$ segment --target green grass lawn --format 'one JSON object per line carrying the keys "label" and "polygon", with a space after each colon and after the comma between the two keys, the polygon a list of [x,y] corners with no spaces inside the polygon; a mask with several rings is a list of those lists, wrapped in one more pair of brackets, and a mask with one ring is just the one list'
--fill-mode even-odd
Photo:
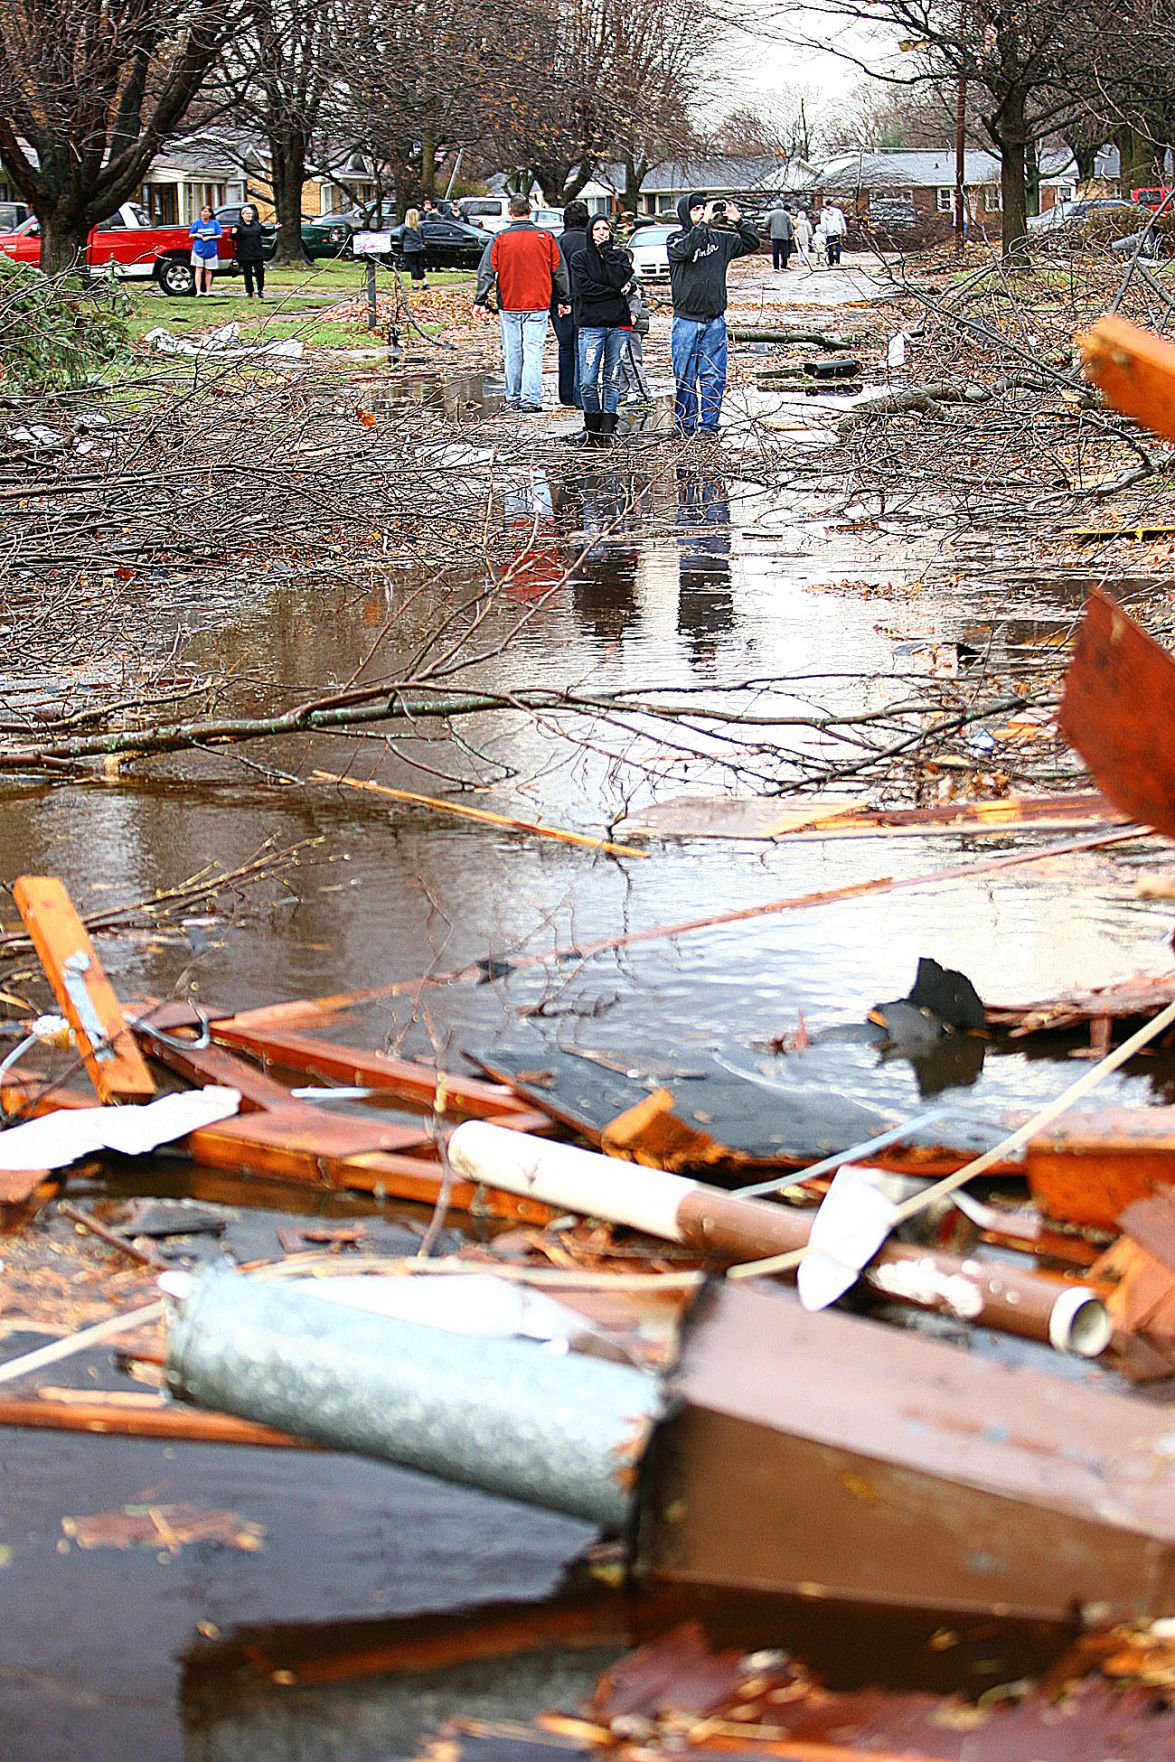
{"label": "green grass lawn", "polygon": [[[231,321],[241,325],[242,341],[298,337],[308,347],[362,347],[365,333],[356,325],[318,317],[323,309],[343,299],[363,296],[366,286],[365,265],[326,258],[310,266],[266,266],[266,301],[247,301],[242,294],[243,282],[237,277],[218,279],[211,297],[170,298],[154,287],[128,289],[132,307],[130,330],[135,340],[158,326],[177,334],[216,328]],[[443,271],[430,273],[430,285],[441,286],[472,282],[472,273]],[[390,293],[396,284],[386,271],[377,272],[377,290],[382,294]]]}

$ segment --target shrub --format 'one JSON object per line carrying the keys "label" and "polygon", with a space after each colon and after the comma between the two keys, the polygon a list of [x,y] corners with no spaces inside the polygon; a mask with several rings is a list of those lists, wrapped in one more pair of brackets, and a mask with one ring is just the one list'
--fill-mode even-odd
{"label": "shrub", "polygon": [[99,286],[80,291],[49,280],[36,268],[0,256],[0,383],[8,388],[35,393],[82,386],[103,377],[105,367],[129,353],[129,336],[125,315],[130,304],[124,292]]}

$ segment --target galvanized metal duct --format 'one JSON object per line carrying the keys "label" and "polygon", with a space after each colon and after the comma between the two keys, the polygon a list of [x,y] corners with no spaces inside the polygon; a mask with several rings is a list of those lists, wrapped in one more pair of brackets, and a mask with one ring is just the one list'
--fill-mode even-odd
{"label": "galvanized metal duct", "polygon": [[449,1480],[619,1529],[629,1520],[639,1465],[660,1406],[657,1379],[635,1369],[513,1338],[474,1338],[326,1302],[312,1290],[217,1270],[198,1277],[180,1299],[169,1333],[166,1365],[170,1388],[179,1399],[260,1421],[333,1448],[359,1452]]}

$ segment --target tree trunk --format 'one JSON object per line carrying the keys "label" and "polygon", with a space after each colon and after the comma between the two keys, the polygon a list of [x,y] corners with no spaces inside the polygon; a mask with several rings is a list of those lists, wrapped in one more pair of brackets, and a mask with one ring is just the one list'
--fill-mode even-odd
{"label": "tree trunk", "polygon": [[64,209],[58,208],[39,216],[42,236],[41,267],[46,276],[54,277],[85,272],[85,250],[89,227],[84,221],[79,223]]}
{"label": "tree trunk", "polygon": [[274,261],[290,264],[301,264],[310,260],[301,239],[301,194],[306,175],[307,140],[301,130],[293,130],[269,138],[275,214],[279,227]]}
{"label": "tree trunk", "polygon": [[1144,186],[1150,182],[1152,151],[1151,143],[1131,122],[1124,122],[1115,132],[1114,138],[1120,152],[1120,189],[1123,196],[1127,196],[1131,188]]}
{"label": "tree trunk", "polygon": [[420,178],[422,194],[435,198],[436,190],[436,135],[431,125],[426,125],[422,128],[421,143],[421,159]]}
{"label": "tree trunk", "polygon": [[1027,237],[1026,142],[1022,135],[1018,138],[1005,136],[1001,146],[1002,255],[1005,263],[1025,268],[1030,266]]}
{"label": "tree trunk", "polygon": [[626,212],[636,215],[640,214],[641,184],[647,171],[647,165],[639,167],[631,160],[625,160],[625,187],[623,199],[623,207]]}

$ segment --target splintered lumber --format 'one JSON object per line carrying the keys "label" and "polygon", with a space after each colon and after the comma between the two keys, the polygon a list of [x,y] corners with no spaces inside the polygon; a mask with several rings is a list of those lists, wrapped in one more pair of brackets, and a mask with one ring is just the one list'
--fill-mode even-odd
{"label": "splintered lumber", "polygon": [[912,808],[875,808],[868,802],[848,798],[711,796],[688,795],[649,805],[631,814],[618,828],[627,837],[664,837],[809,841],[899,834],[917,836],[994,836],[1020,829],[1047,831],[1075,830],[1085,825],[1121,821],[1125,816],[1099,793],[1030,797],[1010,796],[993,800]]}
{"label": "splintered lumber", "polygon": [[[225,1124],[233,1129],[208,1128],[192,1134],[188,1145],[196,1163],[247,1174],[266,1175],[315,1185],[367,1192],[411,1202],[434,1206],[441,1194],[443,1166],[430,1158],[363,1147],[363,1135],[358,1135],[353,1149],[323,1128],[332,1122],[323,1119],[306,1129],[304,1116],[292,1109],[287,1112],[255,1113]],[[554,1214],[549,1206],[457,1179],[446,1190],[450,1210],[544,1225]],[[363,1123],[347,1119],[348,1127]]]}
{"label": "splintered lumber", "polygon": [[1123,318],[1109,315],[1098,320],[1079,340],[1086,377],[1101,390],[1108,404],[1164,438],[1175,441],[1175,344]]}
{"label": "splintered lumber", "polygon": [[[1175,659],[1125,613],[1111,595],[1096,587],[1088,597],[1073,659],[1067,673],[1059,720],[1062,733],[1081,755],[1105,795],[1133,819],[1169,836],[1175,835],[1175,742],[1169,732],[1175,722]],[[1171,434],[1175,437],[1175,406],[1173,402]],[[1175,347],[1164,345],[1175,363]]]}
{"label": "splintered lumber", "polygon": [[0,1426],[215,1444],[315,1450],[313,1442],[234,1416],[178,1406],[149,1393],[127,1392],[112,1393],[62,1391],[41,1391],[38,1398],[0,1398]]}
{"label": "splintered lumber", "polygon": [[1141,975],[1100,987],[1073,990],[1026,1005],[999,1004],[985,1006],[987,1026],[1007,1031],[1011,1038],[1022,1038],[1039,1033],[1060,1032],[1105,1022],[1150,1018],[1175,999],[1175,972],[1155,976]]}
{"label": "splintered lumber", "polygon": [[315,1039],[308,1035],[253,1026],[250,1017],[217,1019],[210,1028],[214,1042],[289,1071],[353,1085],[365,1085],[392,1095],[411,1108],[478,1118],[500,1118],[503,1124],[527,1110],[509,1088],[480,1079],[441,1071],[381,1052],[366,1051]]}
{"label": "splintered lumber", "polygon": [[[150,1039],[153,1057],[191,1082],[239,1088],[246,1103],[240,1117],[189,1134],[187,1147],[196,1164],[235,1172],[371,1193],[435,1206],[445,1183],[434,1134],[423,1123],[404,1124],[382,1118],[378,1110],[365,1110],[364,1115],[341,1114],[293,1097],[289,1089],[242,1057],[219,1046],[186,1045],[171,1028],[166,1039]],[[549,1207],[456,1181],[445,1192],[449,1209],[542,1224],[552,1217]],[[498,1123],[517,1127],[536,1119],[532,1112],[513,1098],[514,1112],[503,1107]],[[497,1086],[469,1079],[463,1097],[471,1107],[480,1093],[501,1103]],[[420,1088],[417,1097],[434,1093],[439,1077],[421,1067],[408,1066]],[[538,1129],[550,1129],[550,1122],[543,1118]],[[323,1052],[345,1053],[323,1045]],[[148,1039],[149,1028],[138,1029]]]}
{"label": "splintered lumber", "polygon": [[79,1050],[98,1096],[104,1102],[141,1100],[155,1095],[155,1084],[123,1017],[123,1013],[86,930],[63,884],[54,877],[20,876],[13,886],[13,897],[57,1001],[74,1030]]}
{"label": "splintered lumber", "polygon": [[411,805],[425,806],[435,810],[505,829],[529,833],[557,841],[600,850],[606,853],[644,859],[650,856],[647,852],[568,830],[472,807],[466,804],[379,784],[371,780],[358,779],[316,770],[311,774],[315,780],[374,793]]}

